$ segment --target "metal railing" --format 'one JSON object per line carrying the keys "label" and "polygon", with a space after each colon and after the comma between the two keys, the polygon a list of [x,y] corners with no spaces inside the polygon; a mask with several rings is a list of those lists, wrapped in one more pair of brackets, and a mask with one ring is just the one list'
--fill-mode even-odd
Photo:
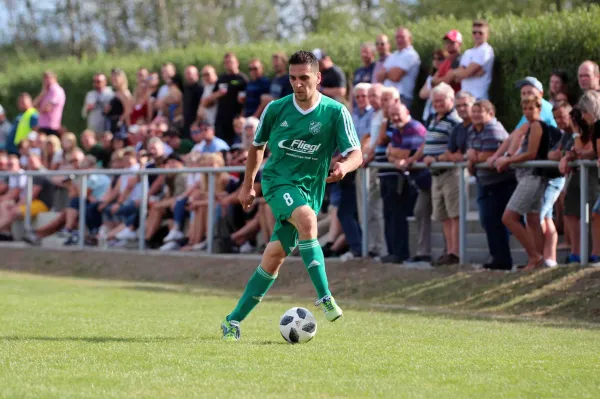
{"label": "metal railing", "polygon": [[[79,188],[79,248],[84,248],[84,238],[86,222],[86,216],[85,207],[87,195],[87,177],[92,174],[142,176],[142,198],[139,211],[139,236],[138,247],[140,251],[145,251],[145,238],[148,197],[148,175],[170,175],[182,173],[208,173],[208,206],[207,249],[211,254],[213,250],[215,199],[215,173],[228,172],[245,172],[245,166],[209,168],[204,167],[194,168],[168,169],[144,169],[133,171],[118,169],[41,171],[24,171],[19,174],[27,176],[25,226],[26,230],[31,230],[31,211],[33,180],[34,176],[52,177],[73,175],[82,177]],[[469,263],[466,255],[467,239],[466,229],[467,205],[467,183],[464,174],[467,163],[436,162],[429,166],[422,163],[413,164],[410,169],[459,169],[459,257],[462,264]],[[587,201],[588,193],[588,168],[597,166],[595,161],[580,161],[573,161],[569,166],[580,169],[580,230],[581,250],[580,255],[582,264],[588,264],[588,247],[589,211],[590,205]],[[361,218],[362,240],[362,252],[365,257],[368,252],[368,220],[367,216],[369,207],[368,200],[369,177],[368,168],[361,168],[358,172],[362,174],[362,186],[356,189],[361,190],[362,202],[362,214],[366,216]],[[558,162],[553,161],[530,161],[510,166],[514,168],[557,168]],[[370,163],[369,168],[396,168],[390,163]],[[14,172],[0,172],[0,177],[15,176]],[[481,163],[475,168],[488,168],[487,164]]]}

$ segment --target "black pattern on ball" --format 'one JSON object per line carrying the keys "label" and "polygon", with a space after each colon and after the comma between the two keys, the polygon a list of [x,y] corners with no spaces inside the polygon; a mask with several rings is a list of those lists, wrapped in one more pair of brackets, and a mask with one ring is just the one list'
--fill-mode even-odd
{"label": "black pattern on ball", "polygon": [[280,325],[285,326],[292,322],[294,320],[293,316],[288,316],[290,315],[283,317],[280,322]]}
{"label": "black pattern on ball", "polygon": [[306,323],[302,328],[302,330],[306,332],[311,334],[315,331],[316,327],[317,326],[313,323]]}
{"label": "black pattern on ball", "polygon": [[298,308],[296,311],[297,314],[300,319],[305,319],[306,315],[306,311],[303,309],[302,308]]}
{"label": "black pattern on ball", "polygon": [[293,343],[298,343],[300,338],[298,333],[295,328],[291,328],[290,330],[289,337],[289,341]]}
{"label": "black pattern on ball", "polygon": [[281,336],[288,342],[290,342],[288,338],[281,332],[280,331]]}

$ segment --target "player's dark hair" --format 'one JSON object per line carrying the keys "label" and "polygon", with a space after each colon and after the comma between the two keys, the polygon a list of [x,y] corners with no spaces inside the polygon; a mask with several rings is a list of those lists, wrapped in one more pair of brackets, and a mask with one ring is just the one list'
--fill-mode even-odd
{"label": "player's dark hair", "polygon": [[317,59],[314,54],[308,51],[301,50],[291,55],[289,59],[289,65],[309,65],[314,72],[317,72],[319,69],[319,63]]}

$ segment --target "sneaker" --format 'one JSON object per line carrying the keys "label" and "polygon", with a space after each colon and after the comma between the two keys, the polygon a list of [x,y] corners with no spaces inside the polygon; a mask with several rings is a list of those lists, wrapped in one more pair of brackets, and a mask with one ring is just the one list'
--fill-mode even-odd
{"label": "sneaker", "polygon": [[132,240],[136,240],[137,236],[136,232],[127,227],[117,233],[115,236],[118,240],[123,240],[127,241]]}
{"label": "sneaker", "polygon": [[117,248],[123,248],[127,246],[128,242],[129,241],[123,240],[112,240],[108,243],[108,247]]}
{"label": "sneaker", "polygon": [[558,266],[558,263],[552,259],[545,259],[544,262],[547,267],[553,268]]}
{"label": "sneaker", "polygon": [[431,256],[425,255],[417,255],[405,261],[407,263],[419,263],[423,262],[424,263],[431,263],[432,259]]}
{"label": "sneaker", "polygon": [[201,242],[193,245],[192,248],[194,250],[202,251],[206,250],[208,246],[208,242],[205,240]]}
{"label": "sneaker", "polygon": [[236,321],[228,321],[225,319],[222,323],[221,327],[223,332],[222,340],[232,342],[238,341],[241,336],[240,323]]}
{"label": "sneaker", "polygon": [[179,244],[175,241],[170,241],[163,245],[159,248],[159,251],[174,251],[179,249],[180,248]]}
{"label": "sneaker", "polygon": [[163,240],[164,244],[165,243],[172,241],[176,241],[180,240],[185,237],[184,233],[179,230],[173,229],[171,229],[167,235]]}
{"label": "sneaker", "polygon": [[68,237],[72,234],[72,230],[67,228],[62,228],[57,234],[57,236],[62,238],[67,237]]}
{"label": "sneaker", "polygon": [[77,245],[79,241],[79,236],[77,232],[73,232],[63,244],[65,246]]}
{"label": "sneaker", "polygon": [[441,256],[431,265],[436,266],[445,266],[458,264],[460,263],[460,259],[456,255],[452,254],[445,254]]}
{"label": "sneaker", "polygon": [[352,251],[348,251],[340,256],[340,261],[345,262],[353,260],[357,257]]}
{"label": "sneaker", "polygon": [[36,246],[40,246],[41,244],[41,240],[39,236],[38,236],[33,232],[27,232],[23,237],[23,241],[31,245]]}
{"label": "sneaker", "polygon": [[327,320],[332,322],[340,318],[343,314],[342,310],[336,303],[332,296],[326,296],[315,302],[315,306],[323,305],[324,314]]}
{"label": "sneaker", "polygon": [[588,264],[591,266],[596,266],[594,267],[600,266],[600,256],[595,255],[591,255],[589,258]]}
{"label": "sneaker", "polygon": [[244,254],[248,254],[253,252],[255,248],[253,245],[251,245],[247,240],[239,249],[239,253]]}
{"label": "sneaker", "polygon": [[574,254],[570,254],[567,259],[566,263],[569,264],[579,264],[581,263],[581,259],[580,256]]}

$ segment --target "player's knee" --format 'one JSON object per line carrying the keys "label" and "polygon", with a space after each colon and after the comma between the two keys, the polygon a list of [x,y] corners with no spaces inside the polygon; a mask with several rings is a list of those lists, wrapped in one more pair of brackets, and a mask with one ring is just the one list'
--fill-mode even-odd
{"label": "player's knee", "polygon": [[301,239],[316,238],[317,232],[317,218],[315,213],[309,206],[303,206],[296,209],[292,215],[294,221],[299,235]]}
{"label": "player's knee", "polygon": [[284,260],[285,260],[286,254],[283,248],[279,242],[270,242],[267,246],[263,254],[261,266],[266,272],[273,275],[277,273]]}

